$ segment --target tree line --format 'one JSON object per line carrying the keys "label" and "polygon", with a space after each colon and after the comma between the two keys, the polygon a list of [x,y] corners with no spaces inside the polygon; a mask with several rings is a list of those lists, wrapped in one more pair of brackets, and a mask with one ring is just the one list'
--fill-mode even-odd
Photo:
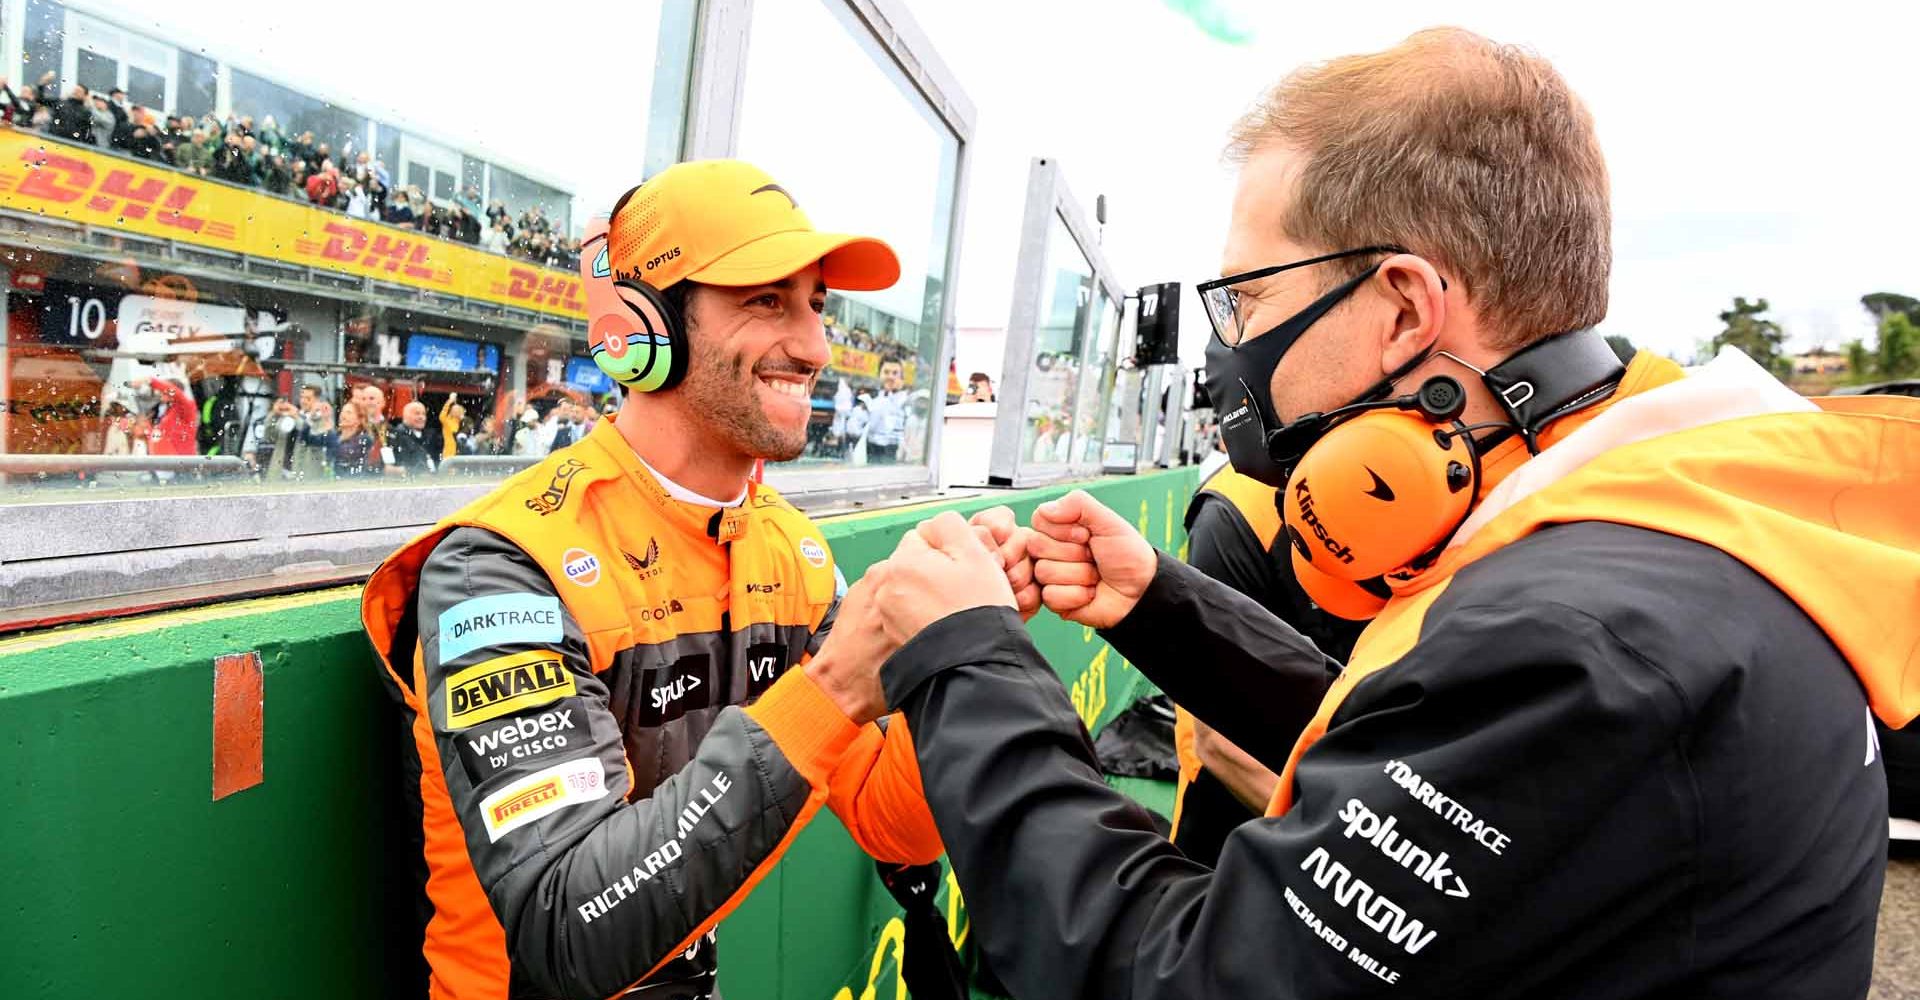
{"label": "tree line", "polygon": [[[1920,299],[1889,292],[1877,292],[1862,296],[1861,305],[1873,318],[1876,328],[1872,344],[1859,337],[1845,344],[1839,352],[1848,360],[1847,382],[1870,382],[1920,377]],[[1730,309],[1717,314],[1724,328],[1708,343],[1705,357],[1710,357],[1724,346],[1733,346],[1783,378],[1793,375],[1792,359],[1785,349],[1787,334],[1780,324],[1766,315],[1770,307],[1766,298],[1751,300],[1736,296]]]}

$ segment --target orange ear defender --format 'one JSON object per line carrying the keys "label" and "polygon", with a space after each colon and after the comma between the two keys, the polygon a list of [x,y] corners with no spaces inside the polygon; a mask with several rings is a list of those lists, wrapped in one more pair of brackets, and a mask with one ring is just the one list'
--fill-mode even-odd
{"label": "orange ear defender", "polygon": [[1445,375],[1429,378],[1415,394],[1368,405],[1368,409],[1332,426],[1298,461],[1279,503],[1300,584],[1322,609],[1342,617],[1367,618],[1377,611],[1387,596],[1383,585],[1357,585],[1430,560],[1465,520],[1476,495],[1480,471],[1479,455],[1466,426],[1458,420],[1467,400],[1459,381]]}

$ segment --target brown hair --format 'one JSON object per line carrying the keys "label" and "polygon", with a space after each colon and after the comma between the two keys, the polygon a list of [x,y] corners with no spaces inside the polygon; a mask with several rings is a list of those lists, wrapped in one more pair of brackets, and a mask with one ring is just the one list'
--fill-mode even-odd
{"label": "brown hair", "polygon": [[1608,179],[1590,113],[1546,60],[1519,47],[1500,45],[1460,28],[1423,30],[1384,52],[1347,56],[1297,70],[1266,94],[1233,128],[1227,156],[1238,163],[1274,144],[1305,154],[1285,223],[1286,235],[1309,248],[1331,252],[1379,243],[1397,243],[1429,259],[1465,288],[1483,320],[1488,346],[1511,350],[1551,334],[1596,325],[1606,314],[1611,254]]}

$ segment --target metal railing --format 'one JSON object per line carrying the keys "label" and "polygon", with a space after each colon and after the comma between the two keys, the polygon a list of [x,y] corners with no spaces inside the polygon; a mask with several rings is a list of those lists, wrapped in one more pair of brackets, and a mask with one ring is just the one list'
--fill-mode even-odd
{"label": "metal railing", "polygon": [[164,455],[22,454],[0,454],[0,475],[24,475],[113,472],[186,472],[219,475],[245,473],[250,467],[238,456]]}

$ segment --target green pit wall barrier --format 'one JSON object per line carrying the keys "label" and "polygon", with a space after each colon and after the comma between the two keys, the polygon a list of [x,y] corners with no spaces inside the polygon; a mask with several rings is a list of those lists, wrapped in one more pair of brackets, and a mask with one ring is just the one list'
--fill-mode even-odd
{"label": "green pit wall barrier", "polygon": [[[0,746],[5,748],[9,816],[0,826],[0,997],[13,998],[416,998],[408,995],[403,934],[408,862],[398,806],[398,726],[357,617],[358,588],[342,588],[65,629],[0,641]],[[868,1000],[905,996],[898,983],[899,911],[836,819],[824,809],[773,872],[720,930],[721,988],[730,1000]],[[264,666],[264,781],[214,801],[212,719],[215,657],[257,651]],[[1032,630],[1089,727],[1096,730],[1151,686],[1091,631],[1042,613]],[[1025,523],[1035,505],[1065,492],[1065,486],[823,520],[824,533],[848,578],[889,553],[904,530],[933,513],[1009,504]],[[1168,551],[1184,550],[1183,512],[1195,482],[1192,468],[1080,483]],[[964,941],[968,920],[950,877],[941,901],[954,937]]]}

